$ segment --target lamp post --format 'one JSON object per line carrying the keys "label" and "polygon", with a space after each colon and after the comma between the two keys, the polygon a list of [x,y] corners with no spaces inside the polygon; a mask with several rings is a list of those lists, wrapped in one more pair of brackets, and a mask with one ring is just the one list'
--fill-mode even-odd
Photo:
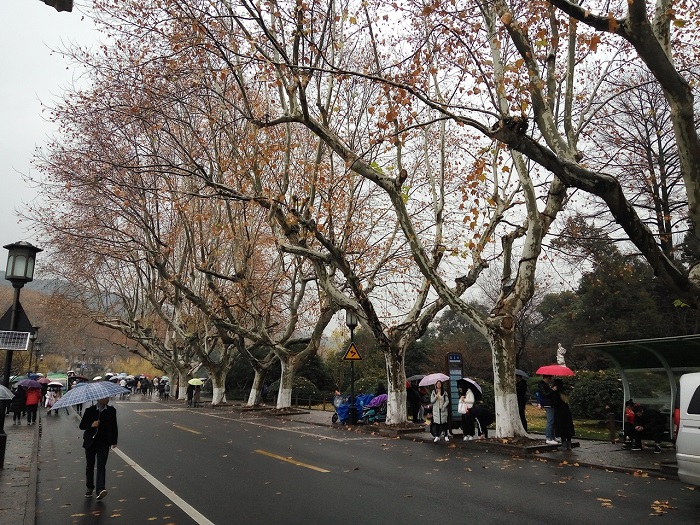
{"label": "lamp post", "polygon": [[82,349],[82,357],[81,366],[80,371],[81,369],[81,375],[85,376],[85,372],[86,364],[85,362],[86,358],[86,349]]}
{"label": "lamp post", "polygon": [[40,361],[43,361],[43,355],[41,355],[41,348],[43,343],[39,341],[38,341],[34,344],[35,354],[35,365],[37,373],[39,370],[39,365]]}
{"label": "lamp post", "polygon": [[[349,362],[351,366],[350,373],[350,399],[349,416],[350,424],[355,425],[357,424],[357,408],[355,404],[354,379],[354,359]],[[358,319],[356,313],[348,309],[346,311],[346,325],[350,331],[350,336],[351,344],[354,344],[354,330],[358,324]]]}
{"label": "lamp post", "polygon": [[[32,358],[33,356],[37,338],[38,338],[38,331],[40,327],[36,326],[32,326],[33,330],[29,338],[31,342],[29,349],[29,360],[28,371],[30,374],[33,370],[32,366]],[[33,366],[38,366],[38,362],[37,360]]]}
{"label": "lamp post", "polygon": [[[10,281],[14,289],[14,294],[10,325],[10,331],[16,331],[19,321],[20,291],[24,284],[33,281],[36,254],[44,250],[22,241],[3,246],[8,250],[7,264],[4,278]],[[6,400],[2,400],[0,404],[0,468],[4,468],[4,462],[6,449],[7,437],[4,428],[4,423],[6,411]],[[3,385],[9,388],[10,381],[13,350],[6,350]]]}

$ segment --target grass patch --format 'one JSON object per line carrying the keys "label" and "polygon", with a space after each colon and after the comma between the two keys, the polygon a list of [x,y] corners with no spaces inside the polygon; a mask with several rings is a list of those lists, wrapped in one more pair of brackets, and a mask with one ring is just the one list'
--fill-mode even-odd
{"label": "grass patch", "polygon": [[[574,419],[574,425],[576,437],[602,440],[606,441],[610,439],[609,431],[604,422],[598,420]],[[543,434],[546,426],[546,418],[544,409],[539,408],[535,406],[529,405],[526,408],[526,414],[529,432],[539,433]]]}

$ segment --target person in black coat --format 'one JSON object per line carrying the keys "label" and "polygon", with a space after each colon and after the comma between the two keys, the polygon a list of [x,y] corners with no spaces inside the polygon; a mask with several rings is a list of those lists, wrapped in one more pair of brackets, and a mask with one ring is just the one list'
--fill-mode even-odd
{"label": "person in black coat", "polygon": [[[106,464],[110,448],[117,447],[118,435],[118,430],[116,409],[108,404],[109,398],[99,399],[96,405],[91,406],[85,410],[80,423],[79,428],[84,431],[83,440],[83,445],[85,449],[86,463],[86,497],[91,497],[94,489],[96,489],[98,500],[103,498],[108,494],[105,488],[106,478]],[[97,474],[95,479],[95,465]]]}
{"label": "person in black coat", "polygon": [[572,438],[575,434],[573,419],[569,404],[569,398],[565,391],[564,385],[562,380],[558,378],[553,381],[551,401],[554,409],[554,421],[555,435],[561,439],[561,443],[564,450],[572,451]]}
{"label": "person in black coat", "polygon": [[637,402],[633,407],[635,418],[634,426],[631,430],[630,436],[633,441],[632,450],[642,450],[642,438],[653,439],[655,443],[654,453],[661,453],[660,442],[662,438],[664,430],[664,424],[663,419],[660,413],[653,409],[644,407]]}
{"label": "person in black coat", "polygon": [[26,392],[23,386],[17,386],[15,391],[15,395],[10,403],[10,410],[13,414],[13,425],[21,424],[21,420],[22,414],[25,410]]}
{"label": "person in black coat", "polygon": [[419,414],[421,406],[421,397],[418,391],[412,386],[410,382],[406,382],[407,399],[413,423],[420,423]]}
{"label": "person in black coat", "polygon": [[520,375],[516,375],[516,393],[517,399],[520,418],[522,424],[525,431],[528,432],[528,426],[526,416],[526,406],[529,398],[528,391],[528,387],[527,382],[524,377]]}

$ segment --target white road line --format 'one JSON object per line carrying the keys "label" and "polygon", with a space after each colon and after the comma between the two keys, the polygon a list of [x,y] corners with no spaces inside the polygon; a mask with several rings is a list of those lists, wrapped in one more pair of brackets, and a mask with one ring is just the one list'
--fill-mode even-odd
{"label": "white road line", "polygon": [[116,448],[112,450],[115,452],[130,466],[158,490],[195,521],[198,525],[216,525],[209,520],[181,498],[174,492],[168,488],[157,479],[137,464],[119,448]]}
{"label": "white road line", "polygon": [[156,412],[184,412],[187,410],[180,408],[160,408],[156,409],[133,409],[133,412],[137,413]]}
{"label": "white road line", "polygon": [[256,422],[255,421],[228,417],[224,415],[201,413],[203,415],[210,417],[219,418],[224,420],[246,424],[269,429],[295,433],[308,436],[315,437],[320,439],[329,440],[340,442],[387,439],[385,437],[364,435],[355,438],[347,437],[338,438],[302,430],[298,430],[301,428],[309,428],[307,427],[298,426],[290,427],[282,427]]}

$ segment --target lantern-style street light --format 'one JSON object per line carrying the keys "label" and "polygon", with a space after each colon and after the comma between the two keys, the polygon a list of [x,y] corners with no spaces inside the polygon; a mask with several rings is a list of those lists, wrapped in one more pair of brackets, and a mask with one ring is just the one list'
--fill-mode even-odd
{"label": "lantern-style street light", "polygon": [[[14,294],[10,325],[10,331],[16,331],[19,323],[20,297],[20,290],[25,284],[33,280],[36,254],[43,251],[24,240],[3,246],[8,250],[7,264],[4,278],[11,282],[14,289]],[[4,468],[4,462],[7,438],[4,428],[4,422],[6,410],[6,399],[0,402],[1,417],[0,418],[0,468]],[[6,352],[3,385],[9,388],[10,382],[13,351],[8,349]]]}
{"label": "lantern-style street light", "polygon": [[28,351],[29,353],[29,362],[27,371],[28,375],[34,371],[32,367],[32,361],[34,353],[34,349],[38,335],[37,331],[37,327],[33,327],[34,331],[29,336],[30,343]]}
{"label": "lantern-style street light", "polygon": [[[354,359],[349,362],[351,366],[350,383],[350,397],[349,416],[350,424],[356,425],[358,417],[357,410],[355,403],[354,380]],[[354,344],[354,330],[358,324],[358,318],[354,311],[346,309],[346,326],[349,328],[351,337],[350,338],[351,344]]]}

